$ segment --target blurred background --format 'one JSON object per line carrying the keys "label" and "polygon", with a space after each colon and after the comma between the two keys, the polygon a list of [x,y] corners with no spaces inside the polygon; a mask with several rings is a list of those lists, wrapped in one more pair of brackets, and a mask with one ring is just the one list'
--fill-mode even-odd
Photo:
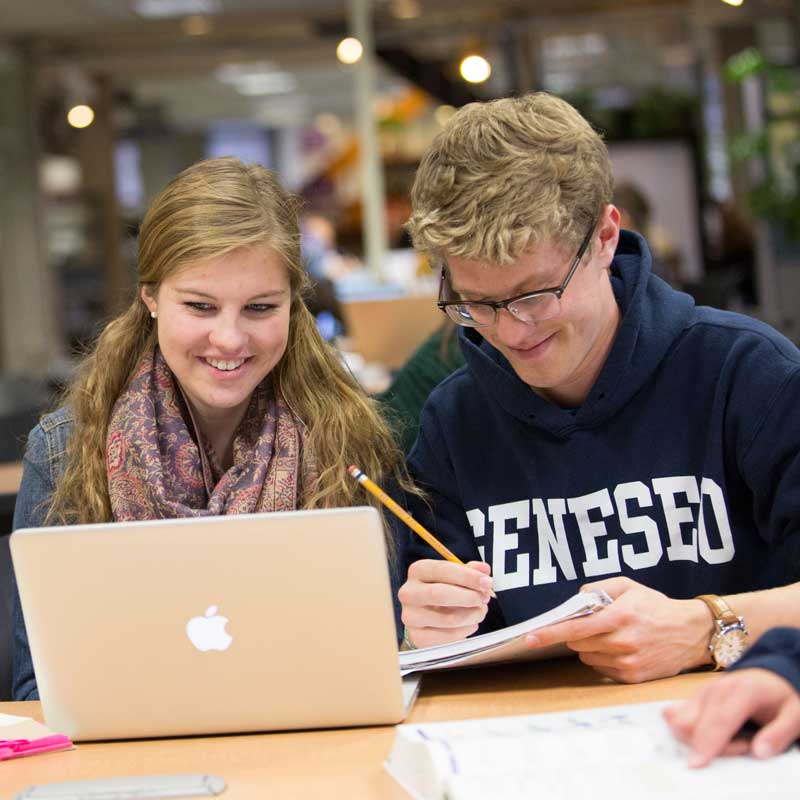
{"label": "blurred background", "polygon": [[443,123],[464,103],[544,88],[573,102],[605,136],[612,156],[625,224],[648,235],[660,275],[701,302],[738,310],[767,320],[796,341],[800,336],[800,136],[799,1],[791,0],[482,0],[0,0],[0,461],[18,461],[29,428],[104,322],[131,298],[138,224],[149,202],[174,174],[200,158],[228,154],[264,163],[305,200],[303,254],[317,288],[313,302],[322,333],[338,346],[368,390],[382,392],[395,371],[442,320],[435,306],[436,277],[410,247],[402,226],[409,212],[409,190],[420,156]]}

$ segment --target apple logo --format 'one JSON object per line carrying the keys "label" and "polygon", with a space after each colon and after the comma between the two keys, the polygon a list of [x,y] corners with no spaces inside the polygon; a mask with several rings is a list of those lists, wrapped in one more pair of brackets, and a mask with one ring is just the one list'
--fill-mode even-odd
{"label": "apple logo", "polygon": [[224,629],[229,620],[227,617],[217,614],[218,608],[215,604],[206,609],[204,616],[197,616],[190,619],[186,625],[186,633],[193,646],[201,652],[206,652],[211,650],[224,651],[230,646],[233,637]]}

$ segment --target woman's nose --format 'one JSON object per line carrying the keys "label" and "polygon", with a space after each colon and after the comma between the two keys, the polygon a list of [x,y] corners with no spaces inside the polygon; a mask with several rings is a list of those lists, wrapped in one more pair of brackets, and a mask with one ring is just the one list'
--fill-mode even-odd
{"label": "woman's nose", "polygon": [[209,340],[212,345],[226,354],[236,354],[243,347],[247,340],[247,334],[243,329],[239,320],[225,315],[221,315],[215,319],[209,335]]}

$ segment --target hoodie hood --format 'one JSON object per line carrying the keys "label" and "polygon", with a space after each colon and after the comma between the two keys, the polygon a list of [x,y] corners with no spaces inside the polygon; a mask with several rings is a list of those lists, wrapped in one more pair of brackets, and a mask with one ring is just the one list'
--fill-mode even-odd
{"label": "hoodie hood", "polygon": [[620,326],[608,357],[595,383],[581,407],[575,411],[563,409],[540,396],[519,378],[505,357],[484,339],[476,329],[462,328],[459,332],[460,342],[468,368],[488,399],[499,404],[510,414],[527,423],[541,428],[560,438],[567,438],[573,431],[598,425],[618,413],[651,377],[667,352],[692,318],[694,311],[694,301],[690,296],[676,291],[658,277],[651,274],[651,256],[645,240],[638,234],[623,229],[611,267],[612,286],[621,312]]}

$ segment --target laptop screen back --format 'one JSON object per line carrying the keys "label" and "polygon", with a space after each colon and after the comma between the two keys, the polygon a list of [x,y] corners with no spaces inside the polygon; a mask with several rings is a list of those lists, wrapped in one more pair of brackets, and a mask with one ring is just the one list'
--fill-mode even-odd
{"label": "laptop screen back", "polygon": [[126,738],[393,723],[404,717],[393,612],[382,525],[375,509],[357,508],[35,529],[13,533],[11,548],[45,719],[49,727],[78,739]]}

